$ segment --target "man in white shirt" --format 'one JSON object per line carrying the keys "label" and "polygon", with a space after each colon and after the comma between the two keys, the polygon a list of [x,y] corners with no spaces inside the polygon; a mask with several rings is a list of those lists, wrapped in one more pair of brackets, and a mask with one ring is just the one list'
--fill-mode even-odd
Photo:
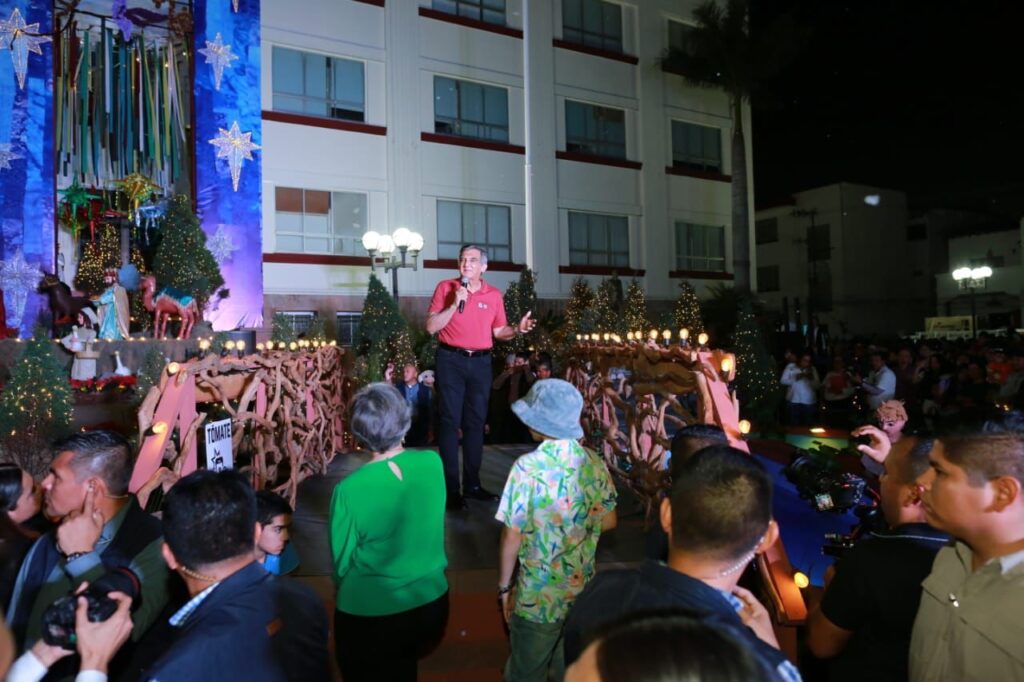
{"label": "man in white shirt", "polygon": [[811,361],[811,355],[803,352],[796,364],[791,363],[784,369],[779,383],[787,387],[786,399],[788,421],[790,425],[804,426],[811,425],[814,420],[817,407],[817,391],[820,385],[818,374]]}
{"label": "man in white shirt", "polygon": [[866,402],[869,409],[874,412],[885,402],[894,398],[896,390],[896,374],[886,366],[882,353],[878,351],[873,351],[870,356],[870,362],[872,369],[867,378],[862,380],[859,376],[854,377],[854,382],[859,384],[866,396]]}

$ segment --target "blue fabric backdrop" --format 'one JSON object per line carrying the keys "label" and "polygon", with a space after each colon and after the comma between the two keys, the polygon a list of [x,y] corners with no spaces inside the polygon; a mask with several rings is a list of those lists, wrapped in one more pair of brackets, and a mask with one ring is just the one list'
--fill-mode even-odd
{"label": "blue fabric backdrop", "polygon": [[[53,273],[55,245],[54,215],[53,120],[53,44],[48,42],[40,45],[43,55],[29,52],[27,77],[24,90],[19,88],[9,48],[0,50],[0,143],[11,143],[11,151],[19,157],[10,161],[10,168],[0,169],[0,260],[11,260],[20,249],[27,263],[44,271]],[[8,326],[20,328],[22,335],[28,335],[39,320],[50,321],[45,299],[33,291],[24,296],[24,308],[19,317],[17,292],[9,289],[4,292]],[[51,0],[0,0],[0,18],[7,21],[16,7],[28,25],[38,22],[40,34],[50,34],[52,17]]]}
{"label": "blue fabric backdrop", "polygon": [[[230,168],[226,159],[216,159],[216,147],[208,142],[218,136],[220,129],[229,129],[236,120],[242,133],[250,133],[253,144],[261,145],[260,38],[260,9],[258,0],[240,0],[238,13],[233,12],[231,0],[198,0],[195,4],[195,62],[196,180],[198,210],[204,231],[211,238],[220,230],[235,248],[221,264],[221,271],[231,295],[205,314],[217,330],[262,326],[263,304],[262,265],[262,150],[252,151],[253,161],[243,161],[238,191],[233,190]],[[220,90],[215,90],[213,68],[198,51],[214,40],[217,33],[239,58],[224,69]]]}

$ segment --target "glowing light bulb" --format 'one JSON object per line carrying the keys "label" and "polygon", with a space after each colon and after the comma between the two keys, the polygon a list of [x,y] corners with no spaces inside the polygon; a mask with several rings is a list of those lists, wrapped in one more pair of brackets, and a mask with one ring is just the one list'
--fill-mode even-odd
{"label": "glowing light bulb", "polygon": [[744,419],[739,421],[738,426],[739,430],[742,435],[746,435],[750,433],[751,429],[751,421]]}
{"label": "glowing light bulb", "polygon": [[649,333],[649,338],[656,341],[658,337],[659,332],[655,329],[651,329]]}
{"label": "glowing light bulb", "polygon": [[680,339],[684,340],[684,341],[688,339],[689,337],[689,330],[686,328],[682,328],[680,331]]}
{"label": "glowing light bulb", "polygon": [[670,340],[671,338],[671,331],[667,329],[666,329],[662,331],[662,337],[666,342]]}
{"label": "glowing light bulb", "polygon": [[180,369],[180,364],[176,362],[172,362],[168,364],[166,369],[168,374],[172,376],[178,373]]}
{"label": "glowing light bulb", "polygon": [[698,341],[699,345],[704,346],[706,346],[708,341],[708,335],[705,333],[701,333],[698,337]]}
{"label": "glowing light bulb", "polygon": [[810,581],[807,575],[799,571],[794,573],[793,578],[794,582],[798,588],[803,589],[810,585]]}
{"label": "glowing light bulb", "polygon": [[298,348],[298,344],[295,342],[291,342],[288,346],[289,350],[294,351]]}
{"label": "glowing light bulb", "polygon": [[160,421],[153,424],[152,428],[152,432],[157,435],[162,434],[166,432],[168,428],[168,424],[164,421]]}
{"label": "glowing light bulb", "polygon": [[826,430],[825,427],[818,426],[810,428],[810,433],[818,435],[825,434]]}
{"label": "glowing light bulb", "polygon": [[721,361],[721,371],[726,374],[727,374],[732,370],[733,366],[733,360],[731,356],[724,356]]}

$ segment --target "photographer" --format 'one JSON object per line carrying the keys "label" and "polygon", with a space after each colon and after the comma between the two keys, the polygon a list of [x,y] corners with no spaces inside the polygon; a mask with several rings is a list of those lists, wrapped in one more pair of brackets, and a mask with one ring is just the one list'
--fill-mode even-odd
{"label": "photographer", "polygon": [[[127,490],[133,463],[127,441],[118,434],[105,430],[73,435],[55,447],[57,453],[42,484],[46,516],[60,519],[58,527],[40,538],[26,556],[15,583],[8,620],[20,647],[29,647],[41,637],[43,613],[50,604],[69,593],[83,581],[94,581],[111,568],[125,567],[141,578],[141,605],[133,615],[133,640],[137,641],[151,625],[167,601],[167,568],[160,555],[160,522],[141,510]],[[64,666],[73,669],[71,661],[62,664],[60,675]]]}
{"label": "photographer", "polygon": [[870,426],[858,430],[871,438],[871,443],[858,448],[885,463],[880,480],[881,509],[889,526],[888,531],[869,534],[842,557],[831,575],[826,576],[827,587],[819,606],[809,614],[807,645],[818,658],[835,658],[830,668],[829,680],[907,680],[908,654],[911,632],[921,596],[921,582],[929,574],[936,552],[950,540],[947,535],[927,525],[918,479],[928,471],[932,441],[925,440],[912,449],[892,450],[886,432]]}
{"label": "photographer", "polygon": [[801,426],[808,426],[813,422],[817,407],[817,393],[820,383],[817,371],[812,364],[812,358],[810,352],[804,352],[800,356],[797,364],[790,363],[783,372],[779,383],[787,387],[786,397],[787,417],[790,425]]}

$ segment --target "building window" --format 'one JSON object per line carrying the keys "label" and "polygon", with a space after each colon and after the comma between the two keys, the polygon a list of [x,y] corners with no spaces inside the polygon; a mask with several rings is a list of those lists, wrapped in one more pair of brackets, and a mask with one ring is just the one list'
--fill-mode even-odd
{"label": "building window", "polygon": [[276,111],[292,112],[321,117],[363,122],[365,118],[365,86],[364,63],[357,61],[274,46],[272,54],[273,106]]}
{"label": "building window", "polygon": [[601,0],[562,0],[562,8],[563,30],[562,34],[565,41],[614,52],[622,53],[622,9],[619,5]]}
{"label": "building window", "polygon": [[627,217],[589,213],[571,212],[568,214],[570,265],[591,265],[629,267],[629,234]]}
{"label": "building window", "polygon": [[486,248],[490,259],[496,261],[510,262],[512,260],[510,242],[510,206],[438,200],[437,205],[438,259],[456,259],[462,244],[475,244]]}
{"label": "building window", "polygon": [[505,10],[505,0],[432,0],[432,8],[439,11],[488,23],[502,25],[506,23]]}
{"label": "building window", "polygon": [[825,260],[829,260],[831,256],[830,235],[830,227],[828,224],[811,226],[808,231],[808,260],[812,262]]}
{"label": "building window", "polygon": [[509,141],[508,92],[503,88],[438,76],[434,77],[435,111],[435,133],[504,142]]}
{"label": "building window", "polygon": [[360,240],[366,228],[367,216],[367,195],[359,193],[321,191],[282,187],[275,188],[276,250],[280,252],[333,254],[338,255],[365,255]]}
{"label": "building window", "polygon": [[811,269],[809,281],[810,287],[809,304],[814,312],[831,312],[833,308],[832,280],[829,262],[823,261],[815,264]]}
{"label": "building window", "polygon": [[759,266],[757,272],[758,291],[762,293],[778,292],[780,289],[780,270],[778,265],[770,266]]}
{"label": "building window", "polygon": [[362,317],[362,313],[354,312],[336,312],[336,339],[338,344],[342,346],[351,347],[358,345],[360,334],[360,329]]}
{"label": "building window", "polygon": [[778,242],[778,217],[774,217],[755,221],[755,238],[757,246],[758,245]]}
{"label": "building window", "polygon": [[991,251],[984,257],[976,258],[970,258],[969,263],[970,267],[975,268],[984,266],[988,266],[992,268],[1000,268],[1005,267],[1005,256],[1000,255],[998,256],[994,255]]}
{"label": "building window", "polygon": [[317,317],[316,313],[311,311],[278,311],[285,319],[293,331],[296,335],[305,334],[309,329]]}
{"label": "building window", "polygon": [[622,159],[626,158],[625,114],[623,110],[598,106],[575,101],[567,100],[565,104],[566,122],[566,151],[598,156]]}
{"label": "building window", "polygon": [[676,233],[676,268],[680,270],[721,272],[725,272],[725,231],[724,226],[714,226],[689,223],[680,221],[675,223]]}
{"label": "building window", "polygon": [[723,168],[721,142],[721,129],[680,121],[672,120],[672,166],[676,168],[721,173]]}
{"label": "building window", "polygon": [[927,223],[923,222],[918,223],[912,223],[907,226],[907,241],[919,241],[927,239]]}
{"label": "building window", "polygon": [[687,51],[689,38],[695,27],[689,24],[677,21],[668,20],[668,48],[671,53],[676,51],[683,52]]}

